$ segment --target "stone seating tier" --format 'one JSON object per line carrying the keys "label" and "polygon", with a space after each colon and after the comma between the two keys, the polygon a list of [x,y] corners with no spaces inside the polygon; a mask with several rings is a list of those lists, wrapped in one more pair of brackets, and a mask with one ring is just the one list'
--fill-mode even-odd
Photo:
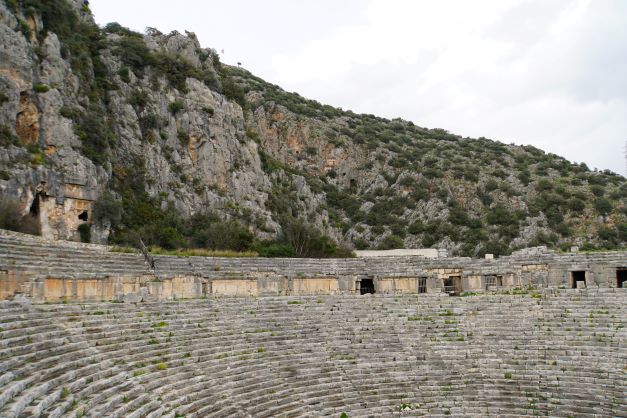
{"label": "stone seating tier", "polygon": [[[427,270],[440,269],[458,269],[488,273],[513,271],[522,265],[549,262],[556,267],[568,268],[574,264],[586,266],[601,262],[615,265],[624,264],[626,252],[610,252],[606,253],[576,254],[543,253],[539,255],[523,255],[504,257],[494,260],[483,260],[453,257],[437,259],[404,256],[351,259],[276,259],[156,256],[156,273],[160,278],[180,275],[195,275],[203,277],[232,274],[243,276],[258,276],[267,273],[286,277],[338,275],[403,276],[425,276]],[[0,270],[24,272],[40,277],[81,277],[132,276],[152,274],[141,255],[111,252],[107,246],[91,245],[62,241],[46,241],[37,237],[0,231]]]}
{"label": "stone seating tier", "polygon": [[5,301],[0,306],[0,416],[84,417],[198,417],[249,416],[253,417],[338,416],[345,411],[349,417],[390,416],[627,416],[624,373],[626,348],[625,289],[547,290],[535,296],[488,294],[457,298],[442,296],[410,295],[226,298],[130,304],[119,303],[51,304],[25,306]]}

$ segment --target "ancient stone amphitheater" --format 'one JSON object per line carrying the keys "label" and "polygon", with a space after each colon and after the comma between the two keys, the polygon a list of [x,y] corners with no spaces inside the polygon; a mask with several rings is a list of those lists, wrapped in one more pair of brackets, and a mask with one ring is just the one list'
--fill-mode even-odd
{"label": "ancient stone amphitheater", "polygon": [[627,417],[626,375],[627,365],[624,274],[627,258],[624,252],[589,254],[558,254],[536,249],[493,260],[407,257],[340,260],[281,260],[157,257],[154,270],[137,254],[112,253],[107,247],[44,240],[1,231],[0,240],[0,336],[0,417],[44,416],[101,417],[298,417],[339,416],[358,417],[412,416],[482,416]]}

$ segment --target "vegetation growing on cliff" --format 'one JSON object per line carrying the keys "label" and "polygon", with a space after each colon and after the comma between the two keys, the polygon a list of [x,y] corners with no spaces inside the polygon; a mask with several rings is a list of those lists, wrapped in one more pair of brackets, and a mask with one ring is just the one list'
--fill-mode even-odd
{"label": "vegetation growing on cliff", "polygon": [[[263,107],[269,112],[275,111],[278,104],[297,118],[322,122],[327,128],[326,140],[337,148],[351,150],[365,147],[368,161],[360,168],[361,175],[377,172],[386,180],[386,187],[371,189],[367,183],[359,187],[337,178],[335,170],[329,170],[320,182],[307,176],[311,187],[324,194],[331,217],[339,228],[348,224],[352,230],[367,230],[367,236],[353,239],[353,244],[362,248],[393,248],[403,246],[405,237],[425,248],[446,240],[458,243],[455,253],[475,256],[487,253],[506,254],[520,246],[541,245],[568,247],[583,238],[583,248],[615,248],[624,246],[627,239],[627,185],[624,178],[608,170],[591,172],[585,164],[572,163],[554,154],[547,154],[535,147],[509,145],[483,138],[476,139],[464,138],[441,129],[427,129],[399,119],[391,120],[330,107],[285,91],[254,76],[244,69],[232,67],[228,70],[244,91],[259,93],[251,107]],[[310,150],[303,156],[299,155],[290,170],[300,171],[319,156],[316,149]],[[438,204],[443,216],[416,216],[416,211]],[[525,230],[534,235],[524,240],[519,239]],[[370,206],[363,211],[365,202]],[[512,245],[517,239],[522,243]]]}
{"label": "vegetation growing on cliff", "polygon": [[[59,114],[70,120],[80,144],[80,153],[111,175],[94,209],[94,222],[112,227],[111,242],[126,244],[142,236],[147,243],[169,249],[181,247],[253,251],[270,256],[342,256],[349,253],[345,245],[361,249],[440,246],[449,248],[453,254],[479,256],[485,253],[506,254],[522,246],[537,245],[566,248],[575,243],[586,249],[622,247],[627,240],[627,185],[625,178],[608,171],[594,171],[533,147],[509,145],[483,138],[465,138],[440,129],[427,129],[407,121],[345,111],[285,91],[241,69],[222,64],[214,50],[197,48],[193,61],[154,45],[183,37],[176,32],[165,35],[152,28],[144,35],[112,23],[100,28],[79,16],[65,0],[12,0],[6,4],[21,19],[39,15],[44,25],[31,44],[38,57],[47,31],[56,33],[61,43],[61,52],[80,82],[76,102],[67,98]],[[249,205],[259,204],[258,212],[268,211],[272,222],[252,214],[252,210],[214,184],[205,184],[195,174],[196,167],[183,167],[180,156],[214,140],[214,132],[194,138],[186,125],[192,117],[205,123],[220,113],[223,97],[241,107],[244,121],[229,116],[222,134],[242,148],[252,146],[254,157],[234,158],[226,164],[231,179],[258,161],[265,183],[245,197]],[[173,203],[190,192],[202,196],[215,191],[214,206],[193,215],[175,208]],[[189,97],[189,79],[196,79],[221,97],[218,107],[198,106]],[[48,165],[41,142],[28,145],[31,166]],[[0,147],[24,146],[8,126],[0,125]],[[154,186],[165,164],[177,178],[165,186]],[[135,148],[120,148],[120,136],[133,136],[137,131],[142,143]],[[126,102],[132,110],[127,125],[120,124],[120,110]],[[35,82],[32,89],[42,96],[55,86]],[[21,24],[15,30],[31,38],[30,28]],[[0,90],[0,106],[11,98]],[[11,179],[10,172],[2,169],[0,180]],[[153,151],[152,162],[143,156]],[[166,159],[159,167],[156,156]]]}

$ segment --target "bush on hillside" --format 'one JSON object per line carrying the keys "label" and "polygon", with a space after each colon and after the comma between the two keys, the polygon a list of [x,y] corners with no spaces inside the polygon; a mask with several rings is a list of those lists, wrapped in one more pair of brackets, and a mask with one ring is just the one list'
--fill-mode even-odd
{"label": "bush on hillside", "polygon": [[113,228],[117,227],[121,221],[123,208],[121,201],[117,200],[111,193],[105,192],[97,199],[94,205],[92,214],[94,221],[101,224],[108,220]]}
{"label": "bush on hillside", "polygon": [[404,244],[403,239],[396,235],[392,234],[385,237],[383,241],[379,245],[376,249],[380,250],[401,249],[404,248]]}
{"label": "bush on hillside", "polygon": [[81,242],[86,243],[90,243],[91,241],[91,230],[89,224],[82,224],[78,226],[78,230]]}

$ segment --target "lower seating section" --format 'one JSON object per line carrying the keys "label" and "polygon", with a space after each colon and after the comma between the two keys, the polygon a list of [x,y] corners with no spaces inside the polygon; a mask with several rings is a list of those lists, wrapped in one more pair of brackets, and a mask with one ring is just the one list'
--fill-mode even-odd
{"label": "lower seating section", "polygon": [[553,416],[557,417],[606,416],[627,417],[625,374],[627,364],[625,300],[627,289],[593,289],[587,290],[546,290],[543,294],[509,295],[488,294],[458,298],[418,295],[392,296],[341,296],[208,299],[138,304],[101,303],[22,306],[7,301],[0,305],[0,417],[183,417],[286,417],[339,416],[344,411],[351,417],[408,416]]}

